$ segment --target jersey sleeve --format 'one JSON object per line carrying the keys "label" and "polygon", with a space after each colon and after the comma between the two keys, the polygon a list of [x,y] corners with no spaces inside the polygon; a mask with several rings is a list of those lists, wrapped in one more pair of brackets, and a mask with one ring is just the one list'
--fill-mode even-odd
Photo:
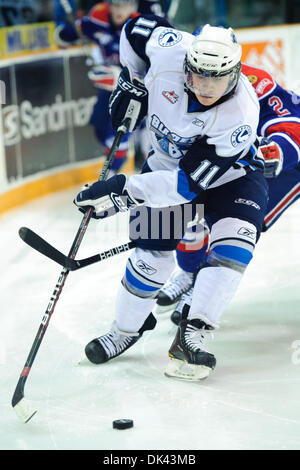
{"label": "jersey sleeve", "polygon": [[286,171],[296,166],[300,160],[300,106],[299,108],[300,98],[294,93],[283,89],[273,78],[268,72],[262,69],[242,64],[242,71],[247,77],[256,91],[260,105],[260,117],[259,126],[260,134],[267,137],[279,145],[283,153],[283,171]]}
{"label": "jersey sleeve", "polygon": [[123,67],[127,66],[131,72],[133,76],[140,78],[144,77],[147,70],[150,66],[150,60],[147,54],[146,47],[148,42],[156,28],[165,27],[173,28],[166,19],[155,15],[143,15],[128,21],[123,28],[120,41],[120,61]]}
{"label": "jersey sleeve", "polygon": [[243,154],[243,150],[238,153],[231,156],[221,156],[217,154],[215,145],[208,143],[209,138],[205,137],[193,144],[191,148],[179,162],[179,183],[177,189],[179,193],[184,194],[186,193],[186,188],[189,188],[189,191],[198,194],[207,189],[227,172]]}
{"label": "jersey sleeve", "polygon": [[242,64],[242,73],[247,76],[248,79],[252,85],[256,92],[258,99],[260,100],[264,98],[268,95],[273,92],[277,84],[273,78],[268,72],[263,69],[247,65],[248,64]]}
{"label": "jersey sleeve", "polygon": [[227,172],[231,172],[229,182],[232,178],[232,171],[237,171],[237,176],[244,176],[248,166],[251,171],[262,170],[264,165],[262,158],[257,157],[255,145],[251,145],[248,151],[242,150],[233,156],[227,157],[222,157],[216,154],[205,138],[202,143],[196,142],[180,161],[179,166],[176,170],[160,170],[139,175],[134,175],[129,178],[128,183],[128,188],[133,197],[144,200],[149,207],[163,207],[177,205],[189,202],[203,192],[211,187],[225,176]]}
{"label": "jersey sleeve", "polygon": [[294,122],[282,122],[273,125],[268,128],[267,133],[268,138],[273,141],[277,143],[280,147],[282,151],[283,155],[283,166],[282,171],[286,171],[295,167],[299,163],[300,159],[300,123]]}

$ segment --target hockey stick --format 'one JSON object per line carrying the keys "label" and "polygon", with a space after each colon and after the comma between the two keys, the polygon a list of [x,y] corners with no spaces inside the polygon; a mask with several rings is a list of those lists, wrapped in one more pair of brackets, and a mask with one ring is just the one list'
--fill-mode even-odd
{"label": "hockey stick", "polygon": [[73,259],[65,255],[29,228],[21,227],[19,231],[19,234],[22,240],[34,249],[59,264],[71,271],[77,270],[95,263],[109,258],[116,255],[127,251],[135,247],[136,243],[132,241],[112,248],[101,253],[79,260]]}
{"label": "hockey stick", "polygon": [[[32,418],[37,411],[36,406],[30,401],[24,397],[25,384],[47,328],[56,305],[63,288],[69,272],[69,268],[64,268],[61,272],[56,285],[49,302],[45,313],[43,317],[30,351],[16,386],[12,399],[12,406],[20,420],[26,423]],[[114,140],[106,161],[103,167],[99,180],[105,180],[115,154],[123,137],[131,126],[134,119],[139,112],[140,103],[132,100],[128,107],[124,121],[118,129]],[[94,209],[91,206],[85,213],[71,247],[68,257],[74,259],[79,248],[91,218]]]}
{"label": "hockey stick", "polygon": [[76,18],[73,11],[71,6],[68,0],[60,0],[60,3],[66,14],[66,18],[69,23],[71,24],[77,33],[80,39],[82,44],[85,45],[91,44],[91,41],[86,37],[82,34],[81,29],[77,27],[76,22]]}
{"label": "hockey stick", "polygon": [[72,24],[78,35],[82,39],[85,41],[87,40],[82,34],[80,30],[77,28],[76,21],[73,10],[68,0],[60,0],[60,3],[62,7],[65,12],[66,16],[68,22]]}

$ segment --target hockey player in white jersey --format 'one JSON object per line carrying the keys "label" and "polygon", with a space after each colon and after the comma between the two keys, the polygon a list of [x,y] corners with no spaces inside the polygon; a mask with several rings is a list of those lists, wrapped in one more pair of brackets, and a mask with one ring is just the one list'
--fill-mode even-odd
{"label": "hockey player in white jersey", "polygon": [[[215,366],[217,360],[205,347],[205,334],[218,326],[218,321],[238,288],[244,271],[252,258],[256,243],[260,235],[267,202],[267,185],[263,175],[263,159],[257,149],[256,132],[259,116],[259,107],[256,94],[247,78],[240,74],[241,46],[237,43],[233,30],[205,25],[197,36],[174,29],[163,19],[155,16],[145,16],[129,21],[123,28],[120,45],[120,57],[123,68],[116,88],[111,97],[110,105],[113,127],[117,128],[121,124],[132,97],[141,103],[141,111],[135,125],[146,115],[149,135],[152,147],[142,173],[128,178],[121,174],[104,181],[94,183],[76,196],[74,203],[82,210],[93,205],[95,218],[102,218],[125,209],[131,209],[131,220],[135,220],[137,211],[144,213],[144,225],[151,219],[152,215],[168,206],[180,208],[182,214],[202,203],[206,219],[210,227],[211,249],[206,265],[197,276],[192,305],[187,319],[180,322],[176,336],[170,348],[166,375],[191,380],[205,378]],[[134,344],[144,332],[155,327],[156,321],[152,313],[156,295],[174,269],[174,251],[185,230],[185,224],[181,227],[182,235],[174,232],[179,220],[174,216],[168,238],[155,230],[155,237],[151,225],[147,226],[148,231],[136,239],[137,247],[129,258],[116,300],[115,319],[110,331],[88,343],[85,350],[88,360],[97,364],[105,362],[121,354]]]}

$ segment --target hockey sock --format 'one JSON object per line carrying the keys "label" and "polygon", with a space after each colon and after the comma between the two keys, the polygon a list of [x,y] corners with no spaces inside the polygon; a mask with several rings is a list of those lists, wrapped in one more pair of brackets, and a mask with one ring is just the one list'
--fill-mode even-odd
{"label": "hockey sock", "polygon": [[138,332],[151,312],[156,302],[156,299],[150,298],[142,298],[132,294],[121,284],[119,290],[117,294],[116,302],[115,319],[118,329],[130,333],[134,333]]}

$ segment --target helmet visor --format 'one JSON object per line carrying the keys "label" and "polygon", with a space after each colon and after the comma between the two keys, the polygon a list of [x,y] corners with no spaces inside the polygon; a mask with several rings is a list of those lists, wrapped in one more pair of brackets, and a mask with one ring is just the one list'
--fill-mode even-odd
{"label": "helmet visor", "polygon": [[227,74],[218,75],[214,75],[208,72],[196,73],[187,68],[186,71],[186,84],[189,89],[197,96],[201,96],[207,98],[220,98],[229,93],[233,89],[237,82],[240,73],[233,69]]}

